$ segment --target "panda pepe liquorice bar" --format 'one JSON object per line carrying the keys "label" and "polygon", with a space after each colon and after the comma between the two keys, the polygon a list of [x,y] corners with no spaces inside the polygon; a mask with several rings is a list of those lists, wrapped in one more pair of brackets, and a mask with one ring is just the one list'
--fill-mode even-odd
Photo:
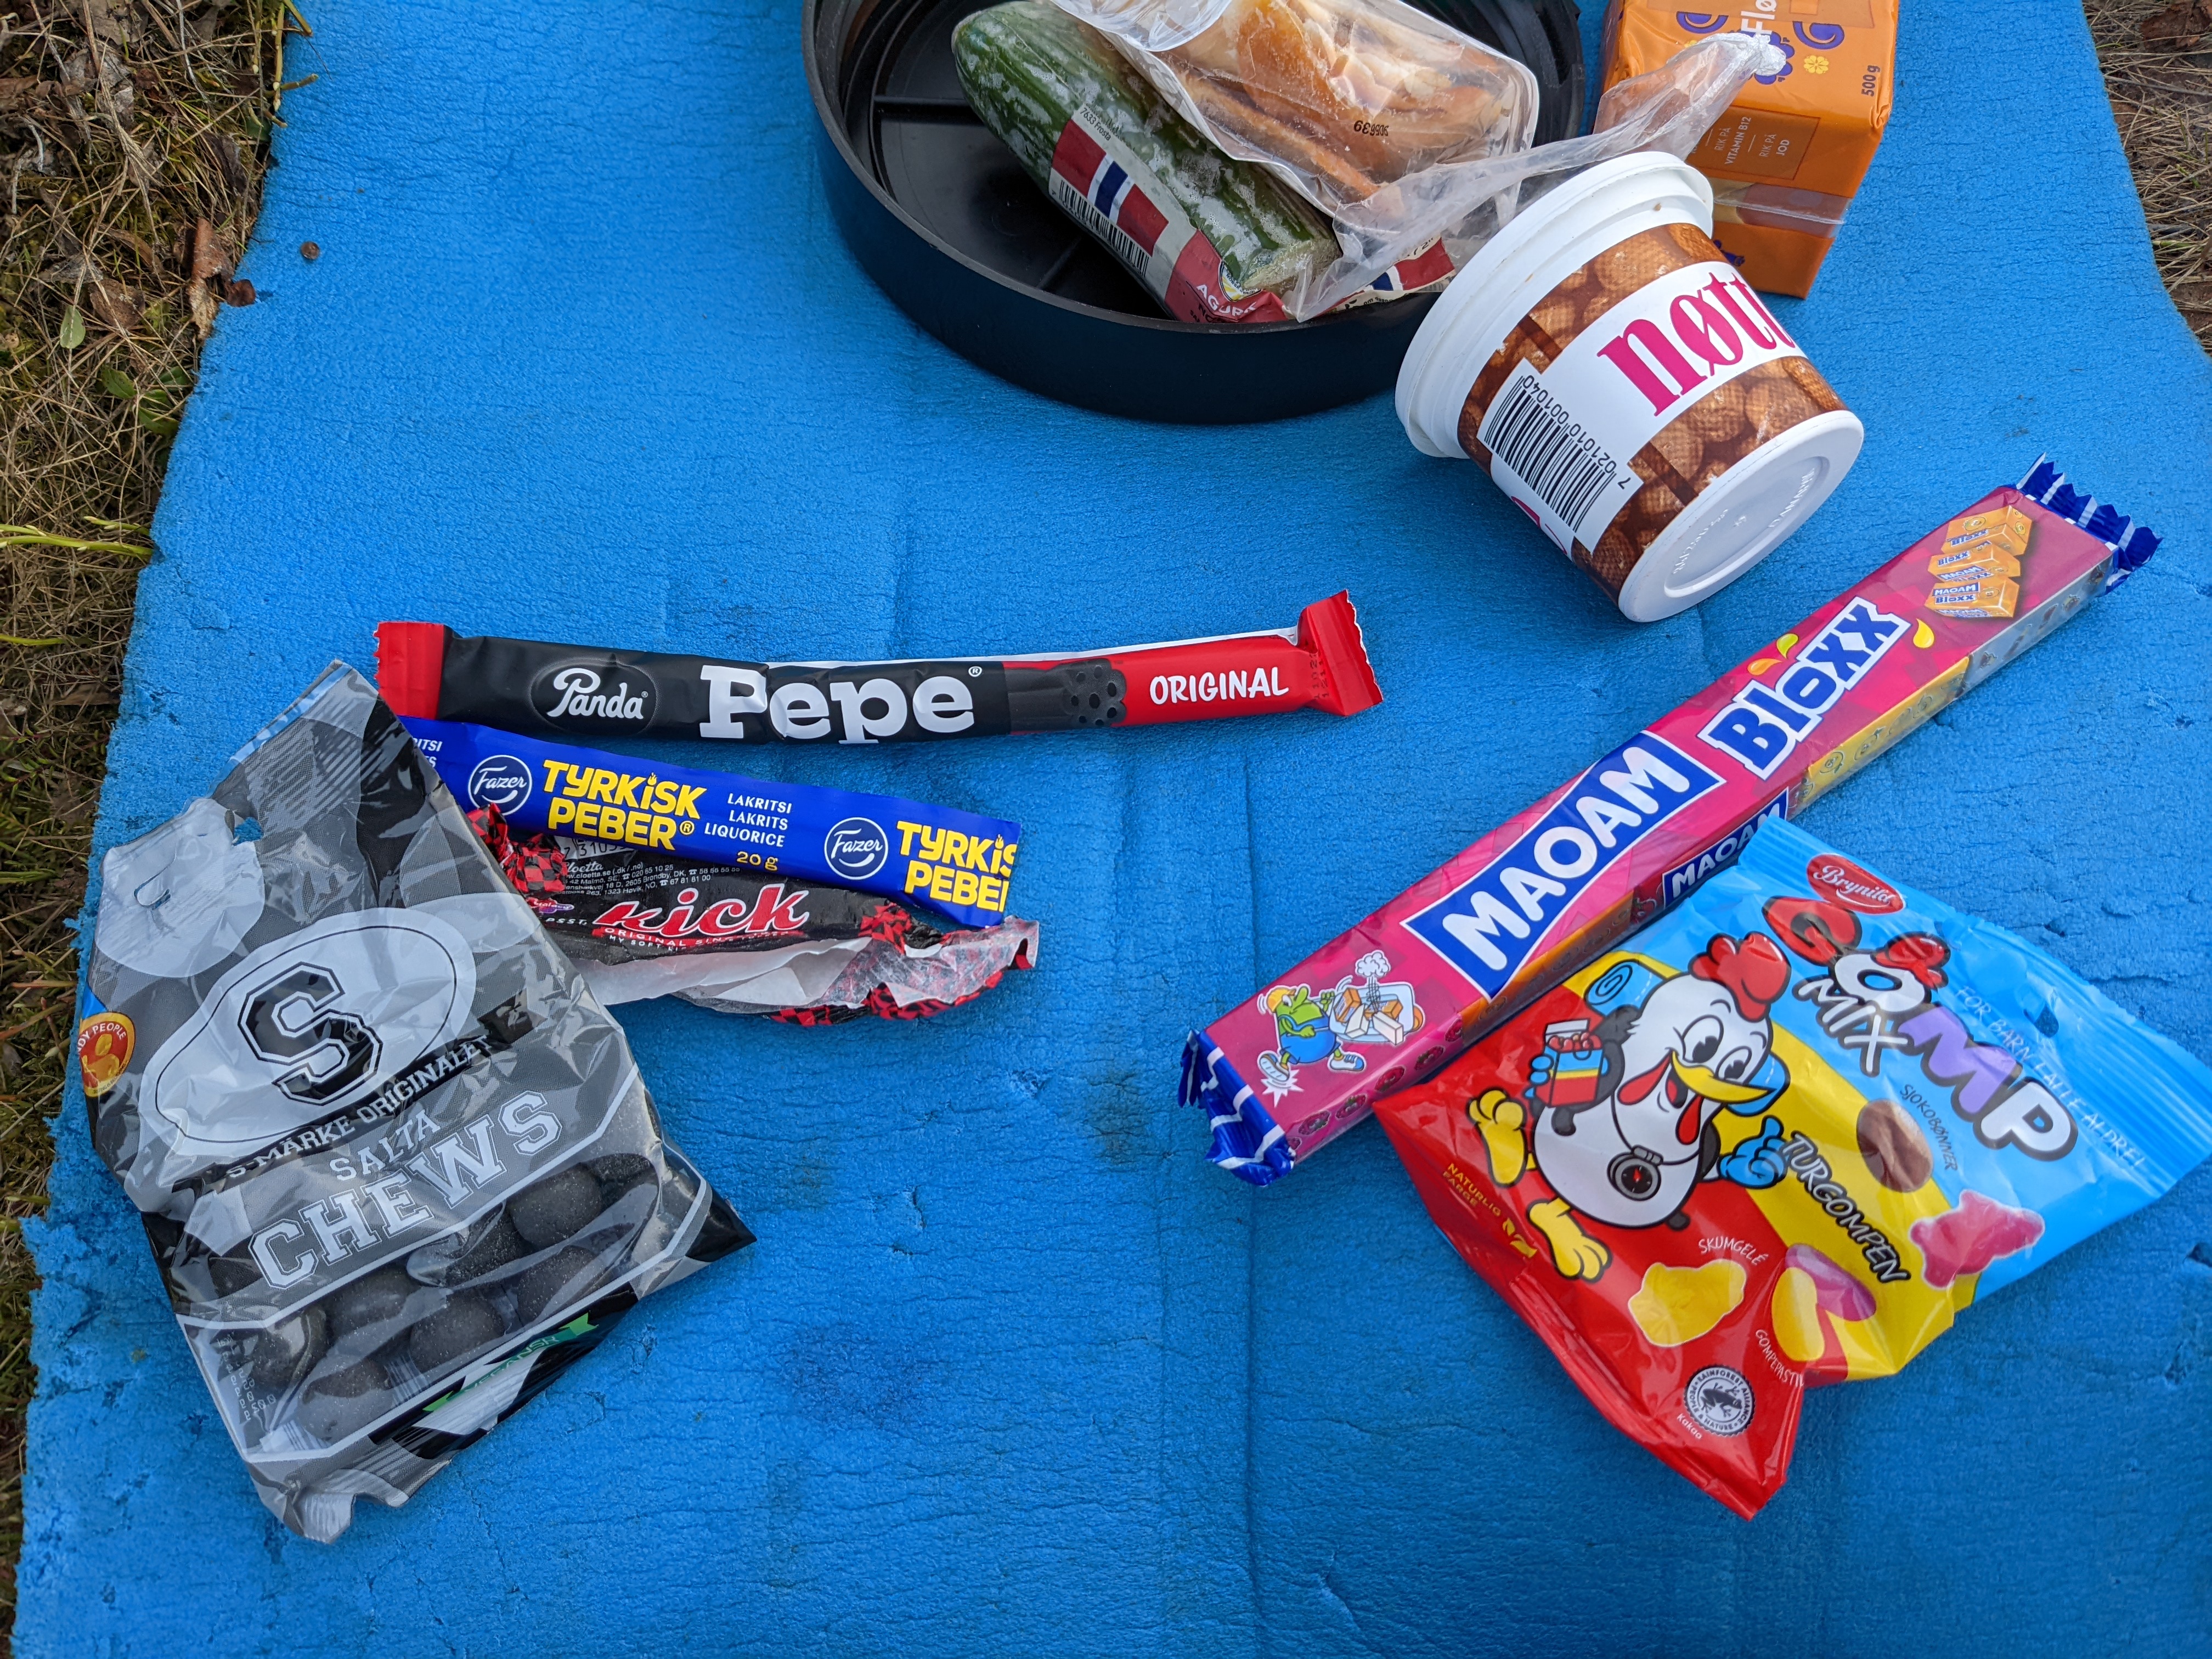
{"label": "panda pepe liquorice bar", "polygon": [[1355,714],[1382,701],[1347,593],[1308,605],[1294,628],[1090,653],[859,663],[767,662],[592,648],[494,637],[465,638],[437,623],[388,621],[379,628],[379,688],[398,714],[574,738],[661,735],[747,742],[842,743],[915,742],[1207,720],[1315,708],[1340,715]]}
{"label": "panda pepe liquorice bar", "polygon": [[930,907],[971,927],[989,927],[1004,921],[1020,835],[1019,823],[904,799],[660,764],[462,723],[409,719],[403,722],[449,788],[471,811],[495,805],[515,828],[643,848],[703,863],[816,881]]}
{"label": "panda pepe liquorice bar", "polygon": [[[1935,531],[1675,710],[1660,719],[1188,1040],[1179,1095],[1209,1112],[1214,1161],[1255,1184],[1267,1184],[1369,1113],[1376,1099],[1434,1074],[1447,1060],[1731,861],[1757,822],[1796,813],[2117,585],[2153,554],[2157,537],[2076,491],[2043,460],[2018,489],[2001,489]],[[2016,606],[2003,615],[1930,608],[1933,558],[1972,521],[2010,509],[2026,526]]]}

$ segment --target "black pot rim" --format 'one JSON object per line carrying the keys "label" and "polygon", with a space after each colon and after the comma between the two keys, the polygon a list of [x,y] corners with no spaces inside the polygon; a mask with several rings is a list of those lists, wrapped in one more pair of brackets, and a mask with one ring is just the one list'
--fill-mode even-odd
{"label": "black pot rim", "polygon": [[[816,43],[822,0],[803,0],[802,18],[805,63],[817,120],[854,177],[887,211],[933,250],[994,284],[1015,300],[1042,304],[1092,321],[1183,336],[1248,336],[1286,333],[1334,325],[1346,320],[1352,313],[1341,311],[1309,320],[1245,324],[1195,324],[1165,317],[1157,318],[1091,306],[1017,283],[954,247],[915,218],[885,189],[866,161],[852,148],[842,114],[826,88]],[[977,0],[977,9],[983,9],[992,0]]]}

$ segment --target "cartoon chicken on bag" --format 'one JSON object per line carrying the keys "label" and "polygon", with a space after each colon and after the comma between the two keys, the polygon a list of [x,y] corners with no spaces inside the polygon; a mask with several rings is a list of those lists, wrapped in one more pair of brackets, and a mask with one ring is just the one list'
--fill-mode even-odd
{"label": "cartoon chicken on bag", "polygon": [[1592,983],[1583,999],[1596,1018],[1552,1024],[1521,1099],[1492,1088],[1466,1109],[1484,1139],[1493,1178],[1501,1190],[1517,1182],[1532,1165],[1556,1196],[1529,1206],[1528,1219],[1545,1237],[1559,1273],[1572,1279],[1596,1279],[1611,1260],[1611,1250],[1583,1230],[1583,1220],[1626,1229],[1686,1225],[1684,1206],[1700,1182],[1723,1179],[1753,1189],[1773,1186],[1784,1174],[1780,1122],[1769,1116],[1758,1134],[1723,1155],[1717,1114],[1756,1116],[1789,1086],[1788,1071],[1771,1051],[1771,1005],[1788,988],[1790,972],[1777,945],[1761,932],[1741,939],[1716,934],[1685,974],[1664,977],[1634,958],[1621,961]]}

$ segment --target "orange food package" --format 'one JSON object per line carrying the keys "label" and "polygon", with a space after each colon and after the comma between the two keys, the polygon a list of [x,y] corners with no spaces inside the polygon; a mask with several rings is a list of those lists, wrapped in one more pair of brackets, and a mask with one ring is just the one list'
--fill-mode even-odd
{"label": "orange food package", "polygon": [[1778,74],[1754,78],[1687,158],[1715,185],[1715,240],[1756,289],[1796,296],[1807,295],[1875,153],[1890,115],[1899,0],[1742,0],[1735,10],[1683,9],[1669,0],[1612,0],[1606,21],[1605,87],[1657,68],[1686,45],[1729,29],[1768,33],[1787,58]]}

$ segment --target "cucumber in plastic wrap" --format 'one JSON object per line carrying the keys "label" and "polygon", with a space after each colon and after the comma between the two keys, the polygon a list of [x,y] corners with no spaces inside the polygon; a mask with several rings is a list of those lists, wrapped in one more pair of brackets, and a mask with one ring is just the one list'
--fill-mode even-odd
{"label": "cucumber in plastic wrap", "polygon": [[1284,298],[1319,277],[1340,251],[1325,222],[1255,166],[1228,158],[1178,116],[1123,62],[1105,38],[1043,0],[1013,0],[963,19],[952,37],[957,69],[971,106],[1063,210],[1121,259],[1171,315],[1190,322],[1270,322],[1289,319]]}

